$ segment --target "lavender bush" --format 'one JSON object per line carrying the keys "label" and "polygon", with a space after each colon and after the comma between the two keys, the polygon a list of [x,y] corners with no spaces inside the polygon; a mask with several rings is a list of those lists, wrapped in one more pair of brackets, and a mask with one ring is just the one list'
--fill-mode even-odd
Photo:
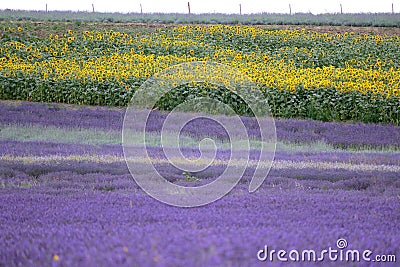
{"label": "lavender bush", "polygon": [[[324,122],[307,120],[280,119],[275,121],[278,140],[283,142],[302,143],[312,143],[319,141],[341,148],[356,147],[394,147],[399,148],[400,144],[400,131],[398,126],[374,124],[352,123]],[[65,128],[90,128],[121,131],[124,113],[124,109],[98,107],[90,108],[76,106],[72,109],[62,105],[56,104],[35,103],[25,102],[3,102],[0,106],[0,124],[7,125],[30,125],[53,126]],[[193,135],[202,135],[211,132],[216,136],[222,138],[226,137],[226,133],[222,128],[217,125],[213,125],[212,131],[208,128],[203,125],[204,121],[199,120],[187,126],[184,132]],[[159,131],[160,125],[166,119],[167,113],[153,112],[152,113],[147,126],[147,131]],[[243,118],[243,121],[247,128],[250,136],[258,136],[257,126],[252,118]]]}
{"label": "lavender bush", "polygon": [[[59,141],[35,140],[35,135],[14,140],[0,140],[0,266],[263,266],[270,264],[277,266],[294,265],[355,266],[376,266],[373,262],[348,263],[342,262],[305,263],[260,262],[256,253],[266,245],[271,249],[323,250],[329,247],[337,249],[336,242],[341,237],[348,241],[348,249],[369,250],[376,254],[396,255],[399,261],[400,241],[400,152],[384,150],[389,147],[400,147],[398,127],[387,125],[324,123],[314,121],[276,120],[278,139],[283,143],[312,144],[322,142],[342,149],[329,151],[311,150],[277,151],[273,167],[260,189],[250,195],[247,190],[254,167],[248,167],[237,187],[222,199],[203,207],[186,209],[165,205],[148,196],[133,180],[124,161],[121,144],[66,143],[61,135]],[[123,110],[64,106],[49,104],[7,102],[0,105],[0,130],[7,126],[24,127],[31,125],[59,128],[67,132],[77,129],[111,131],[118,131],[122,129]],[[155,160],[155,168],[172,183],[187,186],[198,186],[212,182],[225,170],[230,153],[229,149],[218,149],[217,162],[201,172],[186,174],[167,163],[162,148],[155,146],[148,146],[149,155]],[[200,121],[186,127],[185,131],[194,138],[204,136],[207,132],[195,132],[204,122]],[[157,131],[157,124],[167,116],[161,113],[154,113],[147,129]],[[250,134],[257,137],[256,126],[251,119],[243,118]],[[188,156],[199,156],[197,147],[182,147],[182,152]],[[381,147],[382,152],[354,151],[348,148]],[[215,124],[212,133],[223,140],[227,135]],[[138,161],[136,169],[146,173],[146,166]],[[250,152],[251,159],[257,159],[257,150]],[[389,262],[384,266],[397,266],[395,262]]]}
{"label": "lavender bush", "polygon": [[257,260],[256,253],[265,245],[278,249],[323,249],[329,246],[335,247],[335,243],[338,238],[346,238],[353,249],[370,249],[377,253],[395,253],[399,251],[399,219],[398,215],[399,203],[395,196],[354,191],[332,190],[305,190],[301,188],[282,189],[264,188],[253,195],[242,194],[245,188],[238,188],[224,199],[205,207],[189,209],[182,209],[161,204],[139,191],[135,191],[125,195],[106,191],[101,192],[76,188],[67,189],[46,187],[41,189],[3,189],[0,198],[1,243],[0,262],[7,266],[69,266],[74,265],[97,266],[181,266],[185,265],[202,266],[221,266],[266,265]]}

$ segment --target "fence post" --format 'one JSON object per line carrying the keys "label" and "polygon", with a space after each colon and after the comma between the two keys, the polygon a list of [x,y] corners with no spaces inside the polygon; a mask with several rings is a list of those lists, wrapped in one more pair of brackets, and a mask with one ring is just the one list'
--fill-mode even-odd
{"label": "fence post", "polygon": [[92,12],[94,13],[95,12],[94,5],[92,2]]}
{"label": "fence post", "polygon": [[289,13],[291,16],[292,13],[291,4],[289,4]]}
{"label": "fence post", "polygon": [[343,13],[342,4],[340,4],[340,11],[342,15]]}
{"label": "fence post", "polygon": [[142,5],[140,2],[140,10],[141,14],[143,14]]}
{"label": "fence post", "polygon": [[239,9],[240,13],[239,11],[240,15],[242,15],[242,8],[241,4],[239,4],[239,7],[240,11]]}
{"label": "fence post", "polygon": [[190,2],[188,2],[188,14],[190,15],[191,14],[190,7]]}
{"label": "fence post", "polygon": [[392,3],[392,14],[394,14],[394,3]]}
{"label": "fence post", "polygon": [[46,2],[46,12],[48,12],[48,6]]}

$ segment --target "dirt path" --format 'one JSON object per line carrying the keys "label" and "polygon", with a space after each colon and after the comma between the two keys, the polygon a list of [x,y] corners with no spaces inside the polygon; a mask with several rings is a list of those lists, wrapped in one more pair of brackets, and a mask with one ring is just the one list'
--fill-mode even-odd
{"label": "dirt path", "polygon": [[260,27],[270,29],[296,29],[298,30],[304,28],[304,29],[318,32],[323,33],[327,32],[328,33],[337,33],[352,32],[360,34],[368,34],[383,35],[385,34],[389,36],[400,36],[400,28],[394,27],[366,27],[344,26],[326,26],[304,25],[260,25]]}
{"label": "dirt path", "polygon": [[[22,21],[14,21],[15,25],[18,25],[28,23],[32,26],[30,28],[35,30],[38,36],[42,36],[51,33],[58,32],[62,33],[66,29],[72,29],[75,31],[79,31],[92,30],[102,28],[110,30],[110,29],[132,33],[149,33],[154,31],[158,28],[167,27],[173,27],[181,25],[194,25],[192,24],[176,24],[172,23],[168,24],[158,23],[126,23],[104,22],[85,22],[77,24],[76,22],[46,22],[38,21],[32,22]],[[304,29],[323,33],[336,33],[353,32],[359,34],[370,34],[379,35],[400,36],[400,27],[369,27],[347,26],[327,26],[305,25],[253,25],[256,27],[261,27],[267,29],[287,29],[298,30],[304,28]],[[208,24],[197,24],[203,26],[210,25]],[[4,22],[0,22],[1,26]]]}

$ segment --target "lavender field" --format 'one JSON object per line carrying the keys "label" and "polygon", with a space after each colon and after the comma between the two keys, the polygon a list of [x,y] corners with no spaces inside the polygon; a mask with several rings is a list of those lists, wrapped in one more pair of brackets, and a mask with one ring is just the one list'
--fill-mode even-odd
{"label": "lavender field", "polygon": [[[121,142],[122,125],[125,109],[119,108],[93,107],[40,103],[1,101],[0,109],[0,266],[268,266],[303,266],[307,265],[330,266],[397,266],[400,256],[400,132],[399,126],[372,124],[325,122],[307,120],[275,119],[278,142],[273,166],[262,186],[254,193],[247,192],[251,168],[247,170],[237,186],[225,198],[199,208],[182,208],[166,205],[148,196],[134,181],[124,160]],[[370,261],[349,262],[325,258],[323,262],[281,262],[276,258],[262,262],[257,256],[266,245],[271,250],[315,250],[318,258],[320,252],[327,249],[371,251]],[[149,152],[157,161],[157,169],[173,183],[189,186],[208,183],[224,171],[228,150],[218,150],[219,163],[189,177],[167,163],[158,142],[156,126],[153,139],[149,140]],[[207,125],[194,125],[185,129],[189,134],[183,145],[182,151],[188,155],[196,155],[196,138]],[[166,113],[159,113],[152,117],[149,128],[165,119]],[[339,249],[336,242],[340,239],[347,240],[347,248]],[[224,139],[224,132],[216,128],[212,131],[217,138]],[[377,255],[388,262],[377,263]],[[141,162],[137,162],[137,169],[143,168]],[[251,133],[251,120],[247,121]]]}

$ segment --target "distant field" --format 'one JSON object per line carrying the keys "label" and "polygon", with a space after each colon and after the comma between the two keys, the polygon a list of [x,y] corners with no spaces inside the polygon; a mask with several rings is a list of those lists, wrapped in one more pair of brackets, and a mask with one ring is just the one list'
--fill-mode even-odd
{"label": "distant field", "polygon": [[400,27],[400,14],[396,13],[392,14],[388,13],[366,14],[326,14],[314,15],[310,13],[297,13],[292,15],[286,14],[271,14],[267,13],[246,15],[230,14],[193,14],[189,15],[185,14],[167,14],[151,13],[147,14],[131,13],[126,14],[116,13],[99,13],[79,12],[57,11],[46,12],[44,11],[20,11],[4,10],[0,12],[0,20],[9,20],[54,21],[100,22],[137,23],[162,23],[191,24],[233,24],[254,25],[325,25],[348,26],[370,26],[393,27]]}

